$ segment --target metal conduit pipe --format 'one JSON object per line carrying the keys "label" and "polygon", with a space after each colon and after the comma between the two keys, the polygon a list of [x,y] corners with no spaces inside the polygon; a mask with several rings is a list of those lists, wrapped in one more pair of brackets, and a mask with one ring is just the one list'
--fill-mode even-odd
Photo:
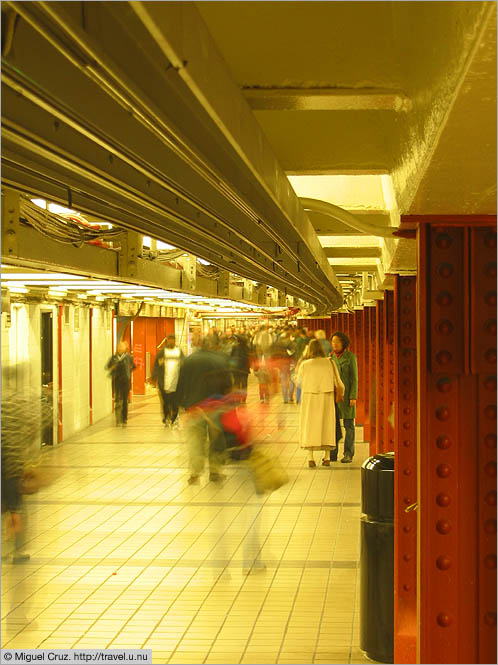
{"label": "metal conduit pipe", "polygon": [[350,227],[369,235],[380,237],[393,237],[393,233],[397,231],[397,227],[380,227],[362,220],[343,208],[321,200],[310,198],[299,198],[300,203],[306,211],[316,212],[327,216],[337,220]]}

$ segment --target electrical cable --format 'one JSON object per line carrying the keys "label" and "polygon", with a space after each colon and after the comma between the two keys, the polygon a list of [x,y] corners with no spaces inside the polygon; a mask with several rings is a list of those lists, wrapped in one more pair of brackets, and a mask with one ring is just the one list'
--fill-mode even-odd
{"label": "electrical cable", "polygon": [[85,243],[98,241],[105,242],[111,242],[116,239],[124,232],[120,229],[103,229],[97,224],[90,224],[85,218],[73,213],[56,214],[40,208],[26,199],[21,199],[20,208],[20,214],[21,220],[27,223],[39,232],[57,242],[82,247]]}

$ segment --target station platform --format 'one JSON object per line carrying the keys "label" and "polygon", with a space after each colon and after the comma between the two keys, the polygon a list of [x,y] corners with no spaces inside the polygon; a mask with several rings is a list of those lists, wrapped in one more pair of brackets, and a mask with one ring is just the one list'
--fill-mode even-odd
{"label": "station platform", "polygon": [[[228,465],[224,484],[209,482],[207,471],[198,485],[188,485],[187,451],[181,424],[177,430],[163,427],[157,395],[133,398],[127,428],[116,427],[112,416],[101,421],[48,452],[49,462],[61,475],[51,487],[27,498],[29,521],[27,549],[32,558],[26,563],[14,564],[8,560],[9,541],[3,538],[2,591],[2,648],[151,648],[154,663],[370,663],[359,650],[359,582],[360,466],[368,454],[368,443],[357,443],[353,464],[333,463],[330,468],[319,466],[309,470],[305,452],[298,447],[298,405],[284,404],[280,394],[272,395],[269,406],[259,404],[256,381],[250,376],[248,406],[256,421],[258,438],[268,441],[289,473],[290,483],[259,500],[241,467]],[[255,519],[259,519],[259,540],[264,569],[247,569],[243,544]]]}

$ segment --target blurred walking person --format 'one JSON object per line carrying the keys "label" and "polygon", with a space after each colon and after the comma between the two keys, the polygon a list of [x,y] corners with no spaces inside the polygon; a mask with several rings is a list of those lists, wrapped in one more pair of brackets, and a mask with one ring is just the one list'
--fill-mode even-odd
{"label": "blurred walking person", "polygon": [[308,451],[308,464],[309,468],[315,468],[314,451],[319,450],[325,451],[321,465],[330,466],[330,454],[336,445],[335,400],[339,401],[343,398],[344,386],[334,365],[332,360],[325,357],[320,341],[315,339],[310,342],[307,353],[307,358],[301,362],[297,374],[297,381],[301,388],[301,399],[299,425],[299,436],[300,446]]}
{"label": "blurred walking person", "polygon": [[241,391],[242,402],[245,402],[247,398],[248,377],[250,369],[250,354],[247,339],[244,335],[238,333],[235,337],[235,342],[232,346],[230,361],[230,366],[232,371],[234,388],[236,388]]}
{"label": "blurred walking person", "polygon": [[259,330],[255,335],[253,341],[254,346],[257,356],[259,360],[263,359],[267,359],[271,349],[274,339],[272,333],[268,330],[266,326],[262,325]]}
{"label": "blurred walking person", "polygon": [[283,401],[286,404],[293,400],[294,386],[291,377],[291,367],[294,363],[294,358],[296,351],[296,347],[286,329],[280,336],[273,346],[273,361],[274,365],[278,370],[280,375],[280,379]]}
{"label": "blurred walking person", "polygon": [[116,353],[112,355],[106,366],[109,371],[114,383],[115,407],[116,425],[126,427],[128,418],[128,403],[131,384],[131,373],[136,367],[131,354],[128,351],[128,344],[122,341],[117,344]]}
{"label": "blurred walking person", "polygon": [[157,385],[163,413],[163,423],[167,426],[171,426],[176,425],[179,408],[177,393],[177,388],[179,377],[180,369],[184,359],[183,352],[176,345],[176,340],[175,335],[168,335],[166,346],[159,351],[156,357],[151,378]]}
{"label": "blurred walking person", "polygon": [[25,545],[28,540],[27,535],[28,517],[24,500],[24,494],[33,494],[49,484],[53,479],[53,473],[37,464],[40,457],[40,433],[53,421],[53,409],[46,398],[29,392],[2,390],[1,408],[2,430],[1,455],[1,488],[2,528],[7,537],[6,541],[2,540],[2,550],[13,540],[14,549],[11,553],[13,563],[22,563],[30,559],[30,555],[25,549]]}
{"label": "blurred walking person", "polygon": [[189,484],[197,484],[204,469],[206,456],[209,461],[210,481],[222,481],[221,467],[224,462],[225,446],[224,438],[219,436],[219,432],[210,423],[211,400],[218,399],[231,391],[232,383],[227,357],[219,351],[218,337],[213,335],[203,338],[201,347],[185,359],[180,371],[177,389],[179,404],[186,410],[185,421],[185,430],[189,453],[190,476],[188,480]]}
{"label": "blurred walking person", "polygon": [[315,333],[315,338],[319,340],[322,347],[324,351],[325,356],[328,357],[332,352],[332,347],[330,342],[326,338],[326,334],[324,330],[317,330]]}

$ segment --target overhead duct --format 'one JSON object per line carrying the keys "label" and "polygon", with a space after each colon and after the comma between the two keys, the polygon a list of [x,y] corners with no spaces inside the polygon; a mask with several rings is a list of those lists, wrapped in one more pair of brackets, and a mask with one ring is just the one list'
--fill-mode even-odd
{"label": "overhead duct", "polygon": [[368,223],[360,219],[348,211],[340,207],[321,200],[310,198],[298,198],[301,204],[305,210],[322,214],[337,220],[350,227],[365,234],[380,237],[392,237],[397,230],[397,227],[382,227]]}

